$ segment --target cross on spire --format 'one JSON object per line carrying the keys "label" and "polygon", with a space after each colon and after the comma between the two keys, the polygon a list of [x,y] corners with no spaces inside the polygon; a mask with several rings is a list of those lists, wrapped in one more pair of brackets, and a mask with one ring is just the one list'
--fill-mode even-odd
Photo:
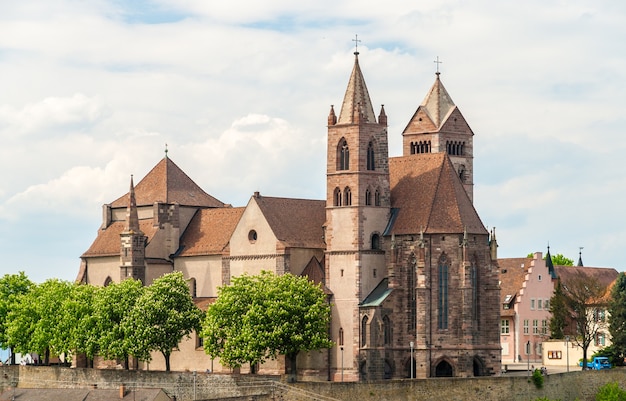
{"label": "cross on spire", "polygon": [[439,66],[442,62],[443,61],[439,61],[439,57],[437,56],[435,61],[433,62],[436,63],[436,75],[440,75]]}
{"label": "cross on spire", "polygon": [[351,40],[355,42],[355,50],[354,54],[357,55],[359,54],[358,49],[358,43],[362,41],[358,39],[358,34],[355,34],[355,39],[353,39]]}

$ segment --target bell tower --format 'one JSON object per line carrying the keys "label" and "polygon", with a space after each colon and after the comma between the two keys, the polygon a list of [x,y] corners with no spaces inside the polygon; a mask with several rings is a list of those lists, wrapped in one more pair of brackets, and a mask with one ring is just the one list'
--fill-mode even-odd
{"label": "bell tower", "polygon": [[325,236],[326,246],[326,275],[327,285],[333,292],[332,336],[337,345],[332,362],[335,380],[340,373],[345,381],[359,379],[359,351],[362,346],[359,335],[359,304],[376,286],[386,276],[385,255],[381,245],[384,230],[389,219],[390,207],[390,194],[387,125],[387,118],[383,105],[377,119],[376,117],[359,64],[358,51],[355,51],[354,65],[338,118],[332,105],[328,117],[327,166],[327,194]]}
{"label": "bell tower", "polygon": [[469,198],[473,201],[473,132],[467,122],[441,82],[440,74],[437,70],[435,81],[425,98],[414,114],[403,132],[403,155],[407,156],[412,154],[429,153],[447,153],[451,160]]}

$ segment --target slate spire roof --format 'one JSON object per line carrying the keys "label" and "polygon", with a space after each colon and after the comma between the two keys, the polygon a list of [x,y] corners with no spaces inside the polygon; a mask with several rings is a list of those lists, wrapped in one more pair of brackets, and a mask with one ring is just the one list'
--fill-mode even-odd
{"label": "slate spire roof", "polygon": [[[166,156],[136,185],[135,189],[137,206],[153,205],[155,202],[172,203],[177,203],[184,206],[207,207],[224,207],[223,203],[210,195],[203,190],[168,157]],[[128,193],[115,200],[111,205],[113,207],[127,207]]]}
{"label": "slate spire roof", "polygon": [[126,218],[124,230],[125,233],[134,233],[143,234],[139,227],[139,223],[137,207],[136,203],[135,192],[132,175],[131,174],[130,187],[128,198],[128,202]]}
{"label": "slate spire roof", "polygon": [[462,233],[466,230],[468,234],[488,234],[464,188],[447,154],[443,153],[427,153],[400,157],[390,158],[389,163],[391,191],[391,205],[396,214],[390,232],[396,234],[416,234],[422,230],[426,233]]}
{"label": "slate spire roof", "polygon": [[358,60],[358,52],[355,52],[355,62],[344,97],[338,121],[337,124],[352,124],[361,122],[372,123],[376,123],[376,119],[373,108],[363,75],[360,68]]}

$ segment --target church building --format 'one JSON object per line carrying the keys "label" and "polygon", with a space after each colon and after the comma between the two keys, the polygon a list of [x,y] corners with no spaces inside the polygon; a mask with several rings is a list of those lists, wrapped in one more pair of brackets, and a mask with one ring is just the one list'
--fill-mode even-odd
{"label": "church building", "polygon": [[[271,197],[255,192],[245,207],[231,207],[203,191],[167,156],[135,185],[132,178],[129,192],[103,207],[103,222],[93,243],[83,255],[77,281],[102,286],[132,277],[147,285],[166,272],[182,271],[198,306],[204,308],[216,299],[217,289],[243,273],[256,274],[266,269],[277,274],[303,275],[322,285],[332,306],[330,336],[335,345],[332,349],[302,353],[297,360],[299,380],[361,381],[398,378],[467,377],[498,374],[500,370],[500,295],[495,236],[487,231],[473,205],[473,132],[443,85],[438,72],[430,90],[403,130],[403,155],[389,158],[387,116],[383,105],[376,116],[359,63],[359,52],[355,52],[354,65],[338,116],[332,105],[328,114],[326,200],[313,200]],[[171,355],[172,370],[231,371],[203,353],[202,340],[195,335]],[[259,367],[243,367],[240,372],[285,373],[285,359],[267,362]],[[156,353],[149,369],[158,370],[164,364]]]}

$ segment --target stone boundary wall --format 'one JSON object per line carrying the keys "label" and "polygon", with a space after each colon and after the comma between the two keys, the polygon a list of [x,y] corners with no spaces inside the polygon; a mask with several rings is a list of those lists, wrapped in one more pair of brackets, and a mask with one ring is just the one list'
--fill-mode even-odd
{"label": "stone boundary wall", "polygon": [[132,371],[30,366],[1,366],[0,371],[0,386],[3,390],[15,386],[22,388],[119,388],[123,383],[129,391],[135,388],[161,388],[171,395],[176,396],[177,401],[192,401],[195,393],[196,400],[242,400],[267,401],[277,399],[288,401],[302,400],[383,401],[435,400],[482,401],[527,401],[545,397],[551,400],[572,401],[592,401],[599,387],[609,382],[616,382],[626,390],[626,368],[615,368],[611,370],[576,372],[549,375],[545,377],[543,389],[538,389],[526,376],[463,378],[447,378],[385,381],[360,383],[316,382],[302,382],[286,385],[282,377],[255,375],[230,375],[182,372]]}

